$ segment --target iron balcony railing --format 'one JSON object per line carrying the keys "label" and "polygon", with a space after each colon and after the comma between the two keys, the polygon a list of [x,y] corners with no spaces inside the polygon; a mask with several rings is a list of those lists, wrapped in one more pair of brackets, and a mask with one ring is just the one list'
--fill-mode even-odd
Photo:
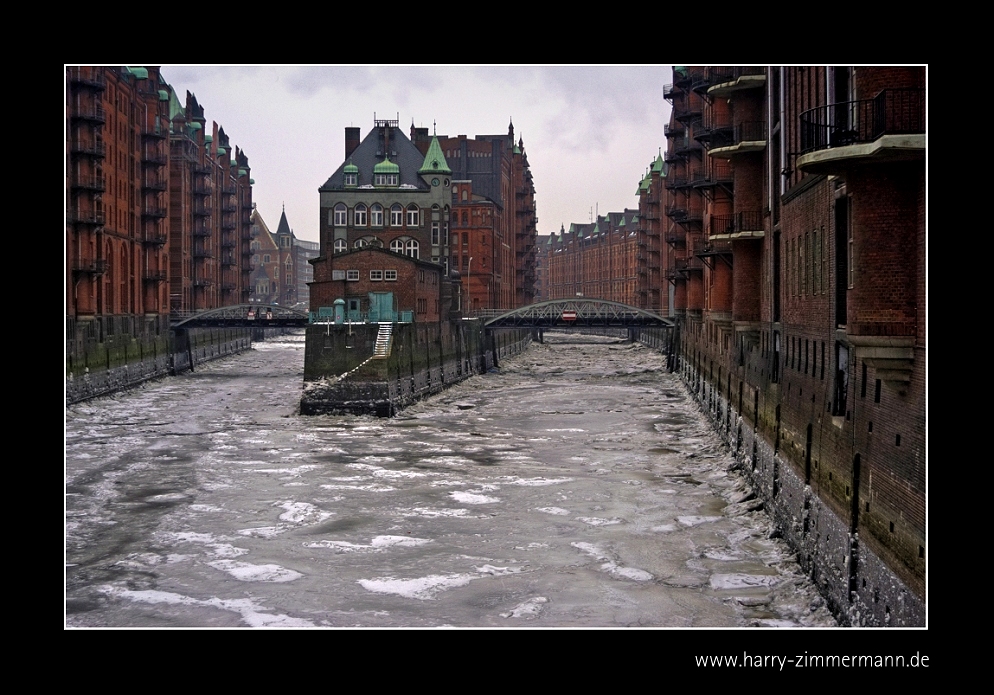
{"label": "iron balcony railing", "polygon": [[900,88],[883,90],[873,99],[834,103],[803,112],[800,117],[801,154],[833,147],[872,142],[884,135],[921,134],[925,133],[925,89]]}
{"label": "iron balcony railing", "polygon": [[722,66],[720,67],[709,67],[707,70],[710,83],[715,85],[733,81],[742,76],[749,75],[764,75],[766,71],[766,66]]}
{"label": "iron balcony railing", "polygon": [[764,228],[763,224],[764,216],[762,211],[743,211],[730,215],[712,216],[710,219],[709,236],[724,235],[752,231],[762,231]]}

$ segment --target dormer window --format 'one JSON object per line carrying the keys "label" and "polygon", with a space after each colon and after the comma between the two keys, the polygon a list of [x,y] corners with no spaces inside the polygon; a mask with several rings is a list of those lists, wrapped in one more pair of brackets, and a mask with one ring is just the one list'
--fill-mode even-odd
{"label": "dormer window", "polygon": [[399,179],[398,174],[376,174],[374,177],[374,186],[399,186]]}
{"label": "dormer window", "polygon": [[344,182],[345,186],[356,186],[357,184],[358,175],[355,173],[346,173],[344,177]]}

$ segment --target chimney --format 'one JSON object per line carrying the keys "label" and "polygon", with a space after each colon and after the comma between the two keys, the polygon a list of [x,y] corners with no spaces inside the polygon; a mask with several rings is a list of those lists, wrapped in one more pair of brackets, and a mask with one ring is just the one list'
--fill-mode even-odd
{"label": "chimney", "polygon": [[347,160],[354,151],[360,144],[360,127],[345,127],[345,159]]}

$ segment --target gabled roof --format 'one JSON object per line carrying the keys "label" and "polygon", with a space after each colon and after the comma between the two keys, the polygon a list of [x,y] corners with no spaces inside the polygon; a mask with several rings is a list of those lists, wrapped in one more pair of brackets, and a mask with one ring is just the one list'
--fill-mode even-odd
{"label": "gabled roof", "polygon": [[[383,126],[372,129],[350,155],[347,162],[343,161],[332,175],[318,190],[322,191],[345,190],[344,175],[346,166],[351,165],[356,168],[358,175],[358,188],[372,187],[374,169],[389,160],[390,164],[399,168],[399,185],[403,188],[429,189],[428,184],[423,181],[418,173],[425,160],[417,148],[399,127]],[[357,189],[350,186],[349,191]]]}

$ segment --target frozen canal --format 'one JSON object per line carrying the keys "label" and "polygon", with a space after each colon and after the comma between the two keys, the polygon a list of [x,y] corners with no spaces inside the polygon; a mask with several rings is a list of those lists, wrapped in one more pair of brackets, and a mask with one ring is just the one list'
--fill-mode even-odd
{"label": "frozen canal", "polygon": [[196,372],[69,408],[66,417],[66,625],[71,626],[502,626],[826,626],[836,624],[761,512],[747,511],[740,479],[728,470],[729,459],[655,351],[605,338],[558,336],[503,364],[501,373],[477,376],[388,420],[365,417],[300,417],[294,413],[301,393],[303,342],[262,343],[246,354],[199,367]]}

